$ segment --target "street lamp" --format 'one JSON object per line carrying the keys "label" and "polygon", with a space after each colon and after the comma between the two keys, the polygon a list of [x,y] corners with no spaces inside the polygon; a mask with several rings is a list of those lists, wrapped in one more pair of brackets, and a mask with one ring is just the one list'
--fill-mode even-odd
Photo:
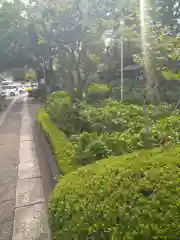
{"label": "street lamp", "polygon": [[123,63],[124,57],[123,42],[124,41],[120,41],[121,47],[121,102],[123,102],[123,98],[124,88],[124,79],[123,72],[124,64]]}
{"label": "street lamp", "polygon": [[[121,89],[121,102],[123,102],[124,88],[124,78],[123,74],[124,62],[123,64],[124,60],[124,55],[123,42],[124,41],[120,40],[121,50],[121,85],[120,83]],[[122,26],[122,30],[124,26],[124,19],[121,19],[120,24]]]}

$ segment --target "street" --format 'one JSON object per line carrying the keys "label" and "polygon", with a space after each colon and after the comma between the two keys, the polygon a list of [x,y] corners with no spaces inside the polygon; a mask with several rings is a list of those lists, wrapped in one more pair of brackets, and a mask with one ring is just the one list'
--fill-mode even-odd
{"label": "street", "polygon": [[42,176],[44,170],[40,169],[40,158],[39,160],[40,153],[35,153],[41,151],[35,143],[33,132],[33,127],[35,120],[38,104],[34,104],[25,96],[14,99],[10,107],[7,108],[4,113],[0,115],[0,240],[19,240],[34,239],[43,240],[50,239],[50,235],[47,222],[46,205],[47,198],[44,193],[44,184]]}

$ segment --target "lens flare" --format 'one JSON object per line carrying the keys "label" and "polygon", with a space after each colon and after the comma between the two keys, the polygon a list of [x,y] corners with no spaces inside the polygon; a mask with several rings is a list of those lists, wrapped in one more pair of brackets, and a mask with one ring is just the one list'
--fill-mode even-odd
{"label": "lens flare", "polygon": [[151,33],[150,31],[148,22],[152,20],[151,19],[148,13],[148,9],[150,9],[150,6],[148,6],[148,0],[140,0],[140,16],[141,34],[141,43],[143,56],[144,68],[144,72],[146,80],[146,86],[148,90],[150,93],[153,87],[153,84],[155,76],[152,75],[154,75],[154,71],[151,52],[150,46],[151,47],[150,39]]}

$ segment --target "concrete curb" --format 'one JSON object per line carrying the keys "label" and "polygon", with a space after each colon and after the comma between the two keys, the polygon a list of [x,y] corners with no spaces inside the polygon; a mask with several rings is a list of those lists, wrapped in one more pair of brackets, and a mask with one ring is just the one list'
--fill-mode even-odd
{"label": "concrete curb", "polygon": [[53,155],[46,137],[39,123],[36,120],[35,129],[36,133],[38,137],[38,139],[37,140],[39,145],[43,151],[44,158],[47,160],[50,171],[53,179],[54,185],[55,186],[57,182],[57,178],[60,174],[60,171],[59,173],[58,168],[55,160]]}

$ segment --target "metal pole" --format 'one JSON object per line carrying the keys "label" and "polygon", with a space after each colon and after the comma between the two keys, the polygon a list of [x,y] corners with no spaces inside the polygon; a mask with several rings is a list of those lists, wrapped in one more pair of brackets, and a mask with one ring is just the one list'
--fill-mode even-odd
{"label": "metal pole", "polygon": [[46,102],[47,89],[47,85],[46,72],[46,65],[44,57],[43,59],[43,67],[44,81],[44,99],[43,99],[45,102],[44,101],[45,107],[45,111],[46,109]]}
{"label": "metal pole", "polygon": [[121,102],[123,102],[123,98],[124,88],[124,82],[123,71],[124,65],[123,67],[124,63],[123,65],[124,56],[123,45],[123,41],[121,41]]}

